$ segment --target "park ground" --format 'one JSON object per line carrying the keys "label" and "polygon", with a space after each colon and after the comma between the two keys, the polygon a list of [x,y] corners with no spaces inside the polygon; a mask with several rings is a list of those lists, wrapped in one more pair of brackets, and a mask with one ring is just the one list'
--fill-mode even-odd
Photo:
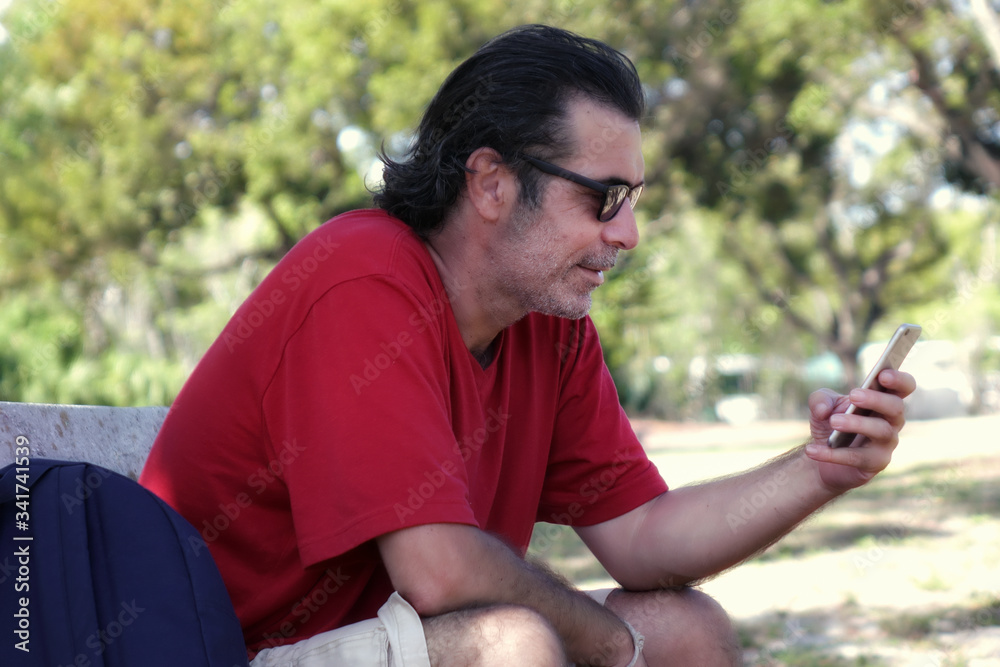
{"label": "park ground", "polygon": [[[871,483],[832,504],[760,556],[702,585],[702,589],[725,605],[740,632],[747,665],[838,666],[868,665],[1000,667],[1000,415],[907,423],[890,467]],[[673,488],[753,467],[803,441],[808,429],[804,422],[767,422],[738,427],[715,424],[678,424],[635,419],[634,426],[648,452]],[[545,526],[544,531],[536,530],[532,551],[550,560],[553,566],[583,588],[610,586],[612,581],[570,530]]]}

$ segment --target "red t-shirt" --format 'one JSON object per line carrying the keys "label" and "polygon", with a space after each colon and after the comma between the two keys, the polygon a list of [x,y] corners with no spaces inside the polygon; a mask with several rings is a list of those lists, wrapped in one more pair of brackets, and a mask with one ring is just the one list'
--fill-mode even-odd
{"label": "red t-shirt", "polygon": [[165,499],[202,533],[230,591],[250,651],[289,643],[375,615],[393,590],[373,539],[408,526],[443,522],[468,524],[501,536],[523,555],[536,520],[586,526],[620,516],[667,489],[643,451],[620,405],[591,319],[569,320],[532,313],[502,332],[492,364],[484,370],[465,347],[447,297],[462,285],[445,287],[425,246],[407,226],[381,211],[350,212],[325,223],[295,246],[246,300],[205,355],[172,406],[139,481]]}

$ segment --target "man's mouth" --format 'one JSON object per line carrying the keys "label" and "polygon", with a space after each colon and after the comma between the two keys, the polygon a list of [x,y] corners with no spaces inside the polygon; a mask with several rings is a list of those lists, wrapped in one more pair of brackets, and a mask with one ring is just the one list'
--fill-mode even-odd
{"label": "man's mouth", "polygon": [[590,273],[598,284],[602,284],[604,281],[604,271],[612,267],[591,266],[579,264],[578,267]]}
{"label": "man's mouth", "polygon": [[617,251],[603,253],[596,253],[586,258],[576,266],[590,273],[594,281],[599,285],[604,283],[604,272],[613,268],[616,262],[617,256]]}

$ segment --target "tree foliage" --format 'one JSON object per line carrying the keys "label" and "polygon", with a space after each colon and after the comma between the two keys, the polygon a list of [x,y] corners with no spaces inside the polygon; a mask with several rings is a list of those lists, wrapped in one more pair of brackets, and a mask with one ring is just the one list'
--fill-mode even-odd
{"label": "tree foliage", "polygon": [[609,361],[628,406],[674,417],[701,415],[709,392],[688,373],[693,360],[746,352],[795,362],[831,350],[851,373],[859,346],[889,331],[902,318],[923,319],[928,336],[974,336],[980,350],[996,327],[996,195],[1000,182],[1000,67],[996,13],[988,3],[910,2],[719,0],[691,3],[645,0],[379,1],[298,0],[277,4],[253,0],[121,0],[97,5],[75,0],[16,0],[0,18],[7,36],[0,46],[0,323],[0,399],[116,404],[168,403],[234,308],[299,238],[332,215],[369,204],[377,148],[402,152],[421,111],[447,73],[486,39],[515,24],[542,21],[606,40],[633,58],[647,87],[651,111],[643,129],[647,187],[639,211],[644,239],[602,288],[595,311]]}

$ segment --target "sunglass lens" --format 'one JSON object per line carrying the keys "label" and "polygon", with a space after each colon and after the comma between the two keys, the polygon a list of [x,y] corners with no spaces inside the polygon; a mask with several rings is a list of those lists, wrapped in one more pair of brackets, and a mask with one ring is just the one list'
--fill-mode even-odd
{"label": "sunglass lens", "polygon": [[634,209],[641,194],[643,190],[643,185],[639,185],[632,189],[629,193],[628,198],[629,196],[630,206]]}
{"label": "sunglass lens", "polygon": [[630,193],[628,185],[616,185],[610,187],[605,194],[603,205],[598,219],[602,222],[608,222],[618,213],[625,200],[629,198]]}

